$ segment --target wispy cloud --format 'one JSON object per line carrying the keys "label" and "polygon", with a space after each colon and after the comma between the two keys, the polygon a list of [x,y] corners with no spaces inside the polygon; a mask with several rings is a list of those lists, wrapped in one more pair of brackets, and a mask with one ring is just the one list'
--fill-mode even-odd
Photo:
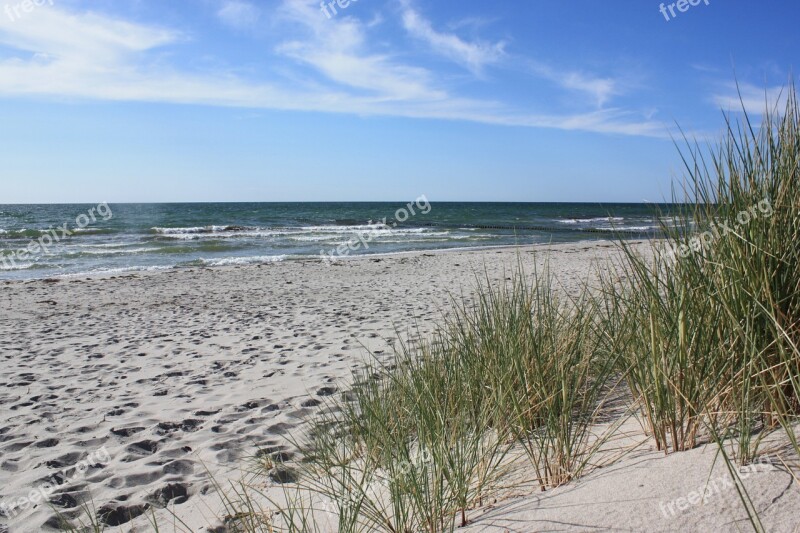
{"label": "wispy cloud", "polygon": [[699,72],[704,73],[716,74],[720,72],[719,68],[715,66],[699,63],[694,63],[689,66],[693,69]]}
{"label": "wispy cloud", "polygon": [[[372,32],[380,32],[352,16],[329,20],[319,14],[316,0],[283,0],[279,8],[270,14],[275,25],[291,27],[291,39],[278,38],[271,59],[286,62],[289,75],[275,69],[261,73],[258,81],[218,69],[211,72],[188,71],[169,59],[190,40],[181,32],[160,26],[129,22],[109,15],[43,7],[29,17],[13,22],[0,16],[0,43],[15,51],[0,61],[0,97],[27,96],[197,104],[251,108],[469,121],[506,126],[553,128],[633,135],[664,136],[665,128],[659,123],[619,108],[580,114],[561,114],[520,109],[510,103],[462,96],[435,72],[414,64],[385,46],[375,47]],[[469,63],[475,67],[488,62],[487,56],[478,56]],[[577,87],[592,86],[587,80],[565,80]],[[235,11],[237,24],[247,19],[246,11]],[[612,90],[599,85],[595,90],[597,95],[610,94]]]}
{"label": "wispy cloud", "polygon": [[106,61],[126,52],[140,52],[174,42],[180,37],[178,32],[156,27],[144,26],[88,12],[78,15],[68,13],[44,4],[33,13],[18,20],[13,20],[0,16],[0,43],[23,50],[42,51],[57,51],[57,55],[62,57],[82,55],[86,56],[87,61]]}
{"label": "wispy cloud", "polygon": [[759,87],[746,83],[739,83],[737,88],[736,83],[725,83],[719,91],[712,95],[711,99],[713,103],[724,111],[731,111],[736,112],[744,110],[750,115],[761,115],[767,110],[773,110],[777,108],[780,112],[785,105],[787,96],[785,87]]}
{"label": "wispy cloud", "polygon": [[602,108],[614,96],[622,94],[621,82],[614,78],[597,76],[567,69],[557,69],[538,62],[528,61],[531,70],[535,75],[554,83],[561,88],[587,94],[597,108]]}
{"label": "wispy cloud", "polygon": [[662,122],[643,118],[639,113],[617,108],[612,108],[587,113],[567,115],[522,115],[515,120],[510,119],[505,123],[509,125],[515,124],[522,126],[558,129],[576,131],[588,131],[600,133],[666,138],[670,135],[667,125]]}
{"label": "wispy cloud", "polygon": [[302,36],[284,42],[277,47],[277,52],[314,69],[317,73],[341,86],[364,91],[376,98],[389,101],[408,100],[438,100],[448,97],[445,92],[433,86],[431,74],[425,69],[400,63],[385,53],[379,54],[370,52],[367,40],[366,29],[361,21],[352,17],[330,20],[320,17],[315,1],[295,0],[286,0],[278,13],[283,23],[292,25],[294,35]]}
{"label": "wispy cloud", "polygon": [[[476,74],[481,74],[486,66],[498,63],[504,59],[511,61],[522,61],[532,66],[532,70],[537,76],[552,82],[565,89],[584,93],[589,95],[596,107],[601,108],[614,96],[621,94],[620,82],[614,78],[595,76],[572,70],[559,70],[541,63],[507,56],[505,42],[468,41],[455,34],[435,30],[431,22],[423,17],[418,10],[414,9],[410,0],[401,0],[403,26],[410,35],[427,43],[434,52],[447,57]],[[450,24],[450,28],[457,29],[464,26],[479,27],[483,25],[481,19],[469,18]]]}
{"label": "wispy cloud", "polygon": [[505,42],[492,43],[479,41],[471,42],[463,39],[454,33],[448,33],[435,30],[431,22],[425,18],[407,2],[403,2],[402,15],[403,26],[410,35],[428,44],[433,51],[467,68],[475,74],[481,74],[486,66],[500,61],[504,56]]}
{"label": "wispy cloud", "polygon": [[260,16],[260,10],[254,5],[248,2],[237,0],[225,0],[220,8],[217,12],[217,15],[224,24],[235,29],[249,29],[253,27],[258,23]]}

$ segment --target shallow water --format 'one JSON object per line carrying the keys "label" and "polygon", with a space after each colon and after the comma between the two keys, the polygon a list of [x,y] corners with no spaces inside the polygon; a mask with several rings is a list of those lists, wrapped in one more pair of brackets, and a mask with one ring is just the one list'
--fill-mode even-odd
{"label": "shallow water", "polygon": [[0,279],[23,279],[92,273],[114,273],[135,270],[156,270],[190,266],[262,263],[314,256],[334,257],[410,251],[604,239],[612,238],[615,229],[635,238],[657,234],[658,222],[653,204],[499,203],[428,203],[423,197],[412,202],[362,203],[250,203],[66,205],[0,205]]}

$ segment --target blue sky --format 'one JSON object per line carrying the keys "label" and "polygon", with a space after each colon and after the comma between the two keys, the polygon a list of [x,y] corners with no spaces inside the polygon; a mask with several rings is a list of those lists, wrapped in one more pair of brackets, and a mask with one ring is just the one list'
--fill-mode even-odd
{"label": "blue sky", "polygon": [[357,0],[342,8],[322,10],[319,0],[28,0],[0,0],[0,203],[75,202],[402,200],[425,194],[432,200],[509,201],[660,201],[669,195],[669,182],[680,173],[680,161],[670,138],[676,123],[702,140],[720,135],[723,109],[738,109],[737,78],[748,109],[757,115],[790,79],[800,41],[796,25],[800,10],[795,0],[702,0],[673,16],[660,13],[660,2],[648,0],[486,1]]}

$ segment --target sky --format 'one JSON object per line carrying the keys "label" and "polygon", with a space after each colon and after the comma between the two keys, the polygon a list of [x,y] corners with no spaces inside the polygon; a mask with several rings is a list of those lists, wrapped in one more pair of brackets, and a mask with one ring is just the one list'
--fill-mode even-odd
{"label": "sky", "polygon": [[666,200],[683,169],[674,140],[679,128],[704,144],[720,137],[724,127],[723,111],[738,114],[743,106],[757,118],[767,103],[776,103],[795,72],[795,55],[800,48],[800,5],[794,0],[692,0],[696,5],[650,0],[484,0],[344,0],[322,4],[317,0],[0,0],[0,203],[275,201],[399,201],[425,195],[432,201],[633,202]]}

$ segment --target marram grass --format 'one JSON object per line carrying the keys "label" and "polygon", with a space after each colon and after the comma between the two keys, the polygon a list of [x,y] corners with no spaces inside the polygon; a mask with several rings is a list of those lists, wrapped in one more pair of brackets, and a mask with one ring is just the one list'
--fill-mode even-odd
{"label": "marram grass", "polygon": [[660,449],[678,451],[696,446],[700,433],[732,435],[737,443],[736,458],[744,464],[756,457],[763,432],[782,425],[793,440],[790,428],[800,413],[800,354],[797,349],[800,336],[800,120],[794,88],[789,88],[785,110],[765,112],[760,128],[754,129],[746,113],[742,122],[727,121],[727,135],[719,146],[711,149],[708,163],[699,148],[690,145],[686,159],[686,179],[673,200],[684,202],[681,209],[662,226],[666,237],[662,251],[651,258],[640,257],[624,244],[625,258],[621,267],[628,280],[623,284],[607,283],[607,298],[614,300],[617,346],[632,390],[641,407],[646,426]]}
{"label": "marram grass", "polygon": [[556,487],[582,475],[607,435],[596,435],[591,431],[602,409],[607,384],[615,365],[598,341],[598,314],[587,294],[574,301],[557,299],[548,267],[529,278],[520,269],[507,284],[496,286],[481,280],[474,303],[454,302],[454,311],[432,338],[416,343],[416,349],[402,343],[390,367],[373,362],[356,374],[352,391],[320,417],[304,452],[314,459],[302,466],[301,485],[319,499],[333,502],[339,531],[448,532],[469,522],[470,511],[487,503],[507,483],[513,450],[526,459],[541,491]]}
{"label": "marram grass", "polygon": [[[497,491],[506,473],[503,466],[512,449],[524,449],[541,490],[569,482],[584,473],[603,441],[591,435],[607,390],[619,376],[626,382],[647,433],[663,452],[679,452],[709,441],[732,447],[733,455],[720,448],[733,477],[737,478],[734,463],[745,464],[757,456],[762,437],[780,427],[800,455],[795,433],[800,407],[800,121],[794,87],[788,88],[785,109],[768,111],[757,130],[746,115],[740,124],[729,119],[727,134],[720,145],[706,152],[691,144],[686,152],[686,179],[673,194],[682,207],[670,218],[662,217],[664,236],[653,255],[641,254],[621,241],[622,259],[605,279],[599,295],[586,292],[574,301],[559,301],[546,268],[531,280],[519,274],[500,287],[483,282],[473,305],[456,302],[454,313],[432,341],[412,350],[402,346],[393,367],[373,366],[361,373],[353,397],[342,406],[337,419],[324,422],[341,430],[316,443],[313,479],[323,479],[325,472],[336,472],[337,483],[318,482],[316,488],[334,499],[356,495],[359,513],[348,513],[345,531],[449,531],[468,521],[469,510]],[[736,485],[755,530],[761,530],[760,521],[741,483]]]}
{"label": "marram grass", "polygon": [[[622,258],[604,278],[600,292],[585,290],[575,299],[560,297],[547,266],[527,277],[521,266],[508,282],[495,285],[480,279],[473,303],[455,300],[451,314],[433,337],[400,345],[390,365],[372,360],[354,375],[352,390],[330,402],[315,421],[308,440],[302,443],[297,485],[286,487],[279,514],[253,503],[264,498],[243,484],[224,500],[231,531],[450,532],[469,522],[473,512],[506,489],[520,457],[524,458],[540,491],[559,486],[585,474],[614,426],[600,424],[607,393],[623,381],[629,390],[632,410],[638,413],[655,446],[666,453],[687,450],[703,442],[717,442],[755,531],[764,530],[735,468],[756,458],[764,435],[782,429],[800,458],[796,429],[800,412],[800,116],[794,87],[788,87],[785,108],[766,111],[757,129],[746,116],[739,122],[727,119],[727,134],[719,145],[706,151],[690,143],[685,151],[686,177],[673,194],[682,207],[671,217],[662,217],[665,240],[654,243],[654,254],[643,254],[621,241]],[[103,525],[93,522],[85,529],[102,531]]]}

